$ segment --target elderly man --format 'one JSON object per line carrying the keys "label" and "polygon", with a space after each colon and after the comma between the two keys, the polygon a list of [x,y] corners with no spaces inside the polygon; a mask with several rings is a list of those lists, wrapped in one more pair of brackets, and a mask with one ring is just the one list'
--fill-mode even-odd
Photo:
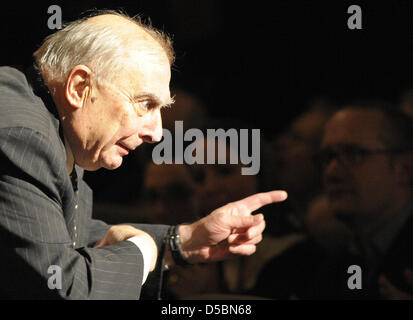
{"label": "elderly man", "polygon": [[327,122],[318,159],[322,167],[326,193],[330,210],[351,229],[355,237],[354,243],[350,246],[348,254],[327,261],[320,266],[319,274],[315,276],[310,297],[341,299],[356,299],[397,298],[395,288],[403,292],[405,297],[413,293],[408,271],[413,265],[412,242],[413,212],[412,191],[411,152],[413,148],[413,125],[410,119],[393,108],[376,103],[361,103],[346,107],[339,111]]}
{"label": "elderly man", "polygon": [[161,108],[172,103],[169,90],[170,72],[173,54],[169,40],[159,32],[123,15],[105,12],[73,23],[47,38],[41,47],[34,53],[41,77],[40,82],[10,67],[0,67],[0,211],[1,297],[8,298],[119,299],[156,298],[159,294],[162,271],[165,266],[220,260],[234,254],[248,255],[253,253],[265,226],[262,214],[250,214],[265,204],[286,199],[286,192],[279,191],[257,194],[221,207],[202,219],[191,224],[177,226],[151,225],[124,225],[110,226],[92,219],[92,192],[82,179],[83,170],[114,169],[121,165],[123,157],[143,143],[160,141],[162,133]]}

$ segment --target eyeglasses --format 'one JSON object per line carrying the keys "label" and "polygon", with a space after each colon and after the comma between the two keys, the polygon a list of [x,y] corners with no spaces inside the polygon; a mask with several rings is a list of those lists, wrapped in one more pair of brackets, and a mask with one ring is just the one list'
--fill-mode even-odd
{"label": "eyeglasses", "polygon": [[406,150],[400,149],[366,149],[358,146],[350,145],[346,145],[333,148],[329,147],[321,150],[314,155],[313,159],[316,165],[324,169],[332,160],[336,159],[343,165],[347,167],[357,166],[361,164],[365,161],[367,157],[374,155],[383,154],[396,154],[406,152]]}

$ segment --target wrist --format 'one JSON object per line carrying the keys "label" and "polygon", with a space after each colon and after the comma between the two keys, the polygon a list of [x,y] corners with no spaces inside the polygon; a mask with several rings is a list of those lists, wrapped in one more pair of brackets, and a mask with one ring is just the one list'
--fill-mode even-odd
{"label": "wrist", "polygon": [[179,226],[178,231],[180,238],[181,251],[183,256],[186,260],[192,264],[204,261],[200,257],[200,250],[201,244],[196,243],[196,239],[200,239],[199,234],[201,232],[201,228],[198,228],[199,224],[199,221],[191,224],[183,224]]}
{"label": "wrist", "polygon": [[166,266],[179,265],[183,266],[191,264],[187,259],[188,257],[184,252],[182,248],[181,241],[181,233],[184,237],[185,244],[187,242],[186,231],[182,232],[181,225],[171,226],[168,231],[166,238],[166,249],[164,259]]}
{"label": "wrist", "polygon": [[178,235],[179,233],[181,247],[184,254],[189,250],[191,249],[192,245],[192,238],[193,240],[192,233],[192,229],[191,225],[187,224],[180,224],[177,231]]}

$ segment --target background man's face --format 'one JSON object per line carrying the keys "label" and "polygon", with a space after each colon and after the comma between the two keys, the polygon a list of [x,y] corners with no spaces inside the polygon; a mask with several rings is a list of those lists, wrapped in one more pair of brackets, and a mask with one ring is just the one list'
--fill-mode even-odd
{"label": "background man's face", "polygon": [[123,157],[144,142],[155,142],[160,141],[162,134],[162,125],[160,109],[163,104],[169,103],[170,99],[169,85],[170,77],[170,66],[165,56],[165,59],[149,59],[138,64],[125,66],[124,72],[115,77],[111,83],[94,89],[82,111],[82,115],[75,125],[75,134],[80,141],[77,150],[73,150],[76,162],[87,170],[95,170],[100,168],[115,169],[121,165]]}
{"label": "background man's face", "polygon": [[[351,220],[355,219],[361,223],[366,223],[377,218],[381,211],[387,210],[393,203],[397,184],[396,176],[388,155],[384,154],[375,154],[364,157],[353,156],[347,164],[335,157],[325,164],[323,172],[323,177],[330,207],[336,215],[345,220]],[[322,143],[322,151],[327,149],[341,152],[353,148],[357,148],[369,150],[386,149],[385,145],[380,141],[379,136],[384,118],[379,111],[352,109],[347,108],[337,113],[327,124]]]}

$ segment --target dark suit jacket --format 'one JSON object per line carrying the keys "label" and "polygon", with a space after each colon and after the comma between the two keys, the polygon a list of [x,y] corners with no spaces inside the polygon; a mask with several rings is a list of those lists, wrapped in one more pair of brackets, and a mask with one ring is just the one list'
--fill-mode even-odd
{"label": "dark suit jacket", "polygon": [[[407,284],[403,274],[405,268],[413,269],[413,252],[412,248],[413,240],[413,214],[412,213],[402,228],[398,233],[388,250],[380,260],[376,268],[371,269],[369,264],[365,261],[364,257],[360,257],[348,254],[343,254],[337,257],[331,257],[324,260],[320,265],[317,271],[312,278],[312,283],[309,289],[307,298],[314,299],[327,299],[374,300],[382,298],[379,291],[378,280],[381,274],[385,275],[391,283],[401,290],[413,295],[413,288]],[[362,271],[362,289],[348,289],[348,279],[352,275],[348,273],[348,267],[352,265],[359,265]],[[370,275],[367,278],[368,271],[370,271]]]}
{"label": "dark suit jacket", "polygon": [[[0,258],[0,294],[1,298],[20,299],[50,299],[54,298],[73,299],[139,299],[141,292],[141,285],[143,270],[143,260],[141,252],[133,243],[126,241],[93,250],[93,244],[103,237],[109,227],[106,223],[92,219],[92,191],[82,179],[83,170],[76,166],[73,180],[69,176],[66,166],[66,155],[62,138],[61,126],[54,105],[46,102],[33,93],[37,87],[21,72],[11,67],[0,67]],[[158,245],[159,258],[157,270],[151,273],[142,290],[142,294],[149,293],[149,298],[155,298],[160,289],[161,262],[164,248],[164,239],[168,226],[156,225],[137,225],[153,236]],[[51,265],[61,267],[61,289],[49,289],[48,280],[57,273],[48,270]]]}

